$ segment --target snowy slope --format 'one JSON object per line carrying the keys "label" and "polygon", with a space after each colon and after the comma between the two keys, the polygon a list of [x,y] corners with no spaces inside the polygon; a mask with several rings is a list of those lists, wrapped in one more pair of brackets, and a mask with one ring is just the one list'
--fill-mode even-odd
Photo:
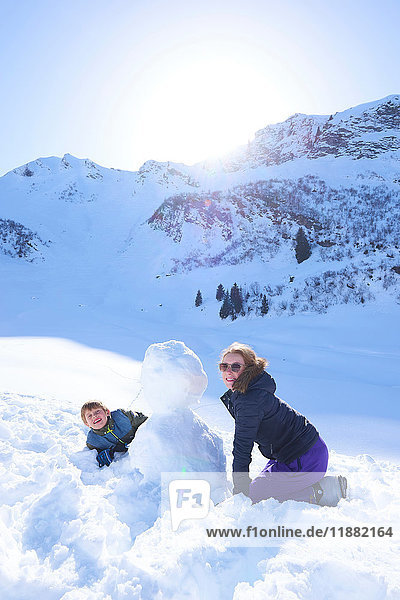
{"label": "snowy slope", "polygon": [[[0,588],[2,597],[12,600],[30,600],[39,596],[45,600],[118,600],[122,598],[149,600],[154,598],[236,600],[271,597],[279,600],[325,598],[340,600],[344,597],[395,600],[400,592],[400,581],[395,565],[398,552],[400,469],[393,461],[375,459],[373,452],[344,456],[339,445],[331,446],[330,471],[346,473],[350,484],[350,498],[332,510],[291,501],[281,504],[271,499],[252,507],[247,498],[236,496],[213,508],[205,519],[183,522],[177,532],[172,532],[169,512],[160,512],[158,487],[144,482],[136,463],[134,443],[129,454],[100,471],[91,451],[84,449],[85,429],[79,418],[79,406],[90,392],[105,400],[112,409],[125,404],[140,410],[144,408],[144,399],[137,395],[140,364],[124,357],[57,340],[11,340],[2,342],[3,377],[8,372],[9,391],[1,394],[1,487]],[[208,538],[206,528],[278,527],[322,527],[393,527],[397,535],[389,537],[281,540],[272,544],[263,538],[248,540]],[[225,409],[220,405],[219,425],[215,425],[216,412],[207,415],[208,424],[226,440],[226,454],[229,461],[232,438],[232,423],[223,426]],[[187,444],[187,440],[159,432],[159,444]],[[331,346],[332,367],[340,368],[342,357],[341,348]],[[29,355],[36,356],[35,369],[20,371]],[[262,466],[262,457],[255,452],[254,473]],[[7,368],[12,363],[24,377],[12,376]],[[48,356],[52,357],[51,370],[58,375],[50,382]],[[23,394],[22,386],[28,386],[34,393]],[[200,416],[206,417],[206,402]]]}

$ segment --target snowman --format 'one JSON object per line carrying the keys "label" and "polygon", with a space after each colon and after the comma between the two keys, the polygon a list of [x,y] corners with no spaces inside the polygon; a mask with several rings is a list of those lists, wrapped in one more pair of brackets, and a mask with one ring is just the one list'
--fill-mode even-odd
{"label": "snowman", "polygon": [[208,380],[199,357],[182,342],[172,340],[167,342],[153,344],[147,349],[142,366],[141,381],[144,399],[144,407],[150,417],[139,429],[136,435],[131,454],[132,464],[144,475],[144,483],[155,483],[160,481],[160,474],[165,473],[216,472],[225,474],[226,464],[222,440],[190,407],[199,402],[207,386]]}

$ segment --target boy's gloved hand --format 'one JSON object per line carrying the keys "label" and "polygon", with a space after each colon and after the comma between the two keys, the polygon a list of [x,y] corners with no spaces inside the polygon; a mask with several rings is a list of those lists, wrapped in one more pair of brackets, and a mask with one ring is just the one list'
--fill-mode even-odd
{"label": "boy's gloved hand", "polygon": [[101,451],[97,454],[96,459],[101,469],[104,466],[110,466],[111,462],[112,462],[114,457],[114,453],[112,449],[106,449]]}

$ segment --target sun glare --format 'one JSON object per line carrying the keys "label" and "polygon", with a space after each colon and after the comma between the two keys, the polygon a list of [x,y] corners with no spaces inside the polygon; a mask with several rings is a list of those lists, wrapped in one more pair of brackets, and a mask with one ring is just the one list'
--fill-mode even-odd
{"label": "sun glare", "polygon": [[140,155],[145,160],[171,161],[192,164],[202,160],[220,157],[252,139],[256,130],[288,117],[293,93],[293,81],[297,75],[292,72],[290,64],[285,64],[281,57],[263,52],[257,47],[250,44],[208,44],[171,46],[169,51],[149,56],[148,60],[136,65],[127,61],[121,64],[120,69],[114,69],[113,79],[104,82],[104,95],[110,90],[120,89],[120,93],[114,96],[105,133],[108,148],[118,148],[119,153],[124,156]]}
{"label": "sun glare", "polygon": [[257,95],[255,74],[247,67],[227,60],[211,57],[207,60],[198,60],[185,69],[178,69],[170,74],[165,85],[166,94],[164,104],[167,135],[175,154],[179,151],[191,162],[207,157],[214,157],[225,153],[241,143],[246,143],[252,132],[248,130],[252,120],[251,115],[255,105],[253,92]]}
{"label": "sun glare", "polygon": [[163,70],[154,81],[154,86],[148,95],[147,108],[153,116],[152,127],[153,145],[163,150],[164,156],[174,160],[180,160],[189,164],[207,158],[221,156],[252,138],[256,129],[266,125],[272,108],[271,97],[272,82],[275,75],[270,65],[266,64],[262,70],[240,57],[202,53],[194,58],[163,61]]}

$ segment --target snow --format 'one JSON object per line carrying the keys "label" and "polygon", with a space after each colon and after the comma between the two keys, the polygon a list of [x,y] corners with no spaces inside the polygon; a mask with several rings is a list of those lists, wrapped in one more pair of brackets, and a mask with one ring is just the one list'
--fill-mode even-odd
{"label": "snow", "polygon": [[141,381],[145,398],[153,413],[163,413],[187,407],[194,403],[198,403],[207,386],[208,380],[200,360],[183,342],[172,340],[168,342],[152,344],[146,351],[141,372]]}
{"label": "snow", "polygon": [[182,342],[173,340],[163,343],[152,344],[146,351],[141,372],[144,406],[148,407],[151,416],[137,432],[135,440],[135,450],[132,456],[132,463],[142,474],[146,482],[150,481],[159,486],[162,473],[175,472],[225,472],[225,458],[222,439],[209,428],[205,422],[190,409],[190,405],[199,402],[207,386],[207,376],[197,355]]}
{"label": "snow", "polygon": [[[358,598],[395,600],[400,592],[400,581],[394,567],[398,550],[398,524],[400,490],[398,458],[400,454],[393,422],[379,433],[381,459],[374,457],[375,439],[366,435],[360,453],[353,450],[361,445],[357,434],[386,426],[383,419],[362,421],[358,433],[356,416],[347,431],[348,418],[336,415],[335,434],[329,444],[331,452],[330,471],[348,475],[351,496],[332,510],[294,502],[280,504],[271,499],[254,506],[244,496],[228,497],[203,519],[183,521],[176,532],[172,532],[169,512],[160,512],[160,485],[143,473],[139,455],[151,420],[160,419],[151,431],[154,470],[165,468],[159,462],[165,452],[170,470],[182,470],[182,457],[199,456],[203,444],[205,458],[221,459],[220,451],[208,452],[207,437],[222,439],[229,475],[233,426],[227,411],[203,391],[204,382],[197,390],[199,417],[184,403],[165,414],[164,395],[171,400],[171,389],[151,381],[162,398],[154,403],[139,368],[157,378],[157,366],[167,367],[172,356],[181,355],[183,367],[174,373],[180,385],[194,373],[201,373],[198,357],[185,345],[177,342],[157,343],[142,363],[123,355],[56,338],[2,338],[0,372],[5,390],[1,396],[1,546],[0,587],[2,598],[30,600],[40,595],[44,600],[104,600],[126,598],[211,598],[218,600],[271,597],[311,599],[324,596],[339,600],[345,595]],[[315,317],[308,319],[307,336],[300,315],[287,321],[290,326],[278,341],[278,327],[270,333],[273,344],[282,344],[272,358],[272,371],[288,399],[296,397],[291,383],[313,359],[310,349],[328,353],[331,372],[342,371],[347,360],[348,383],[356,392],[359,373],[368,347],[375,363],[375,375],[379,380],[381,367],[395,383],[395,363],[379,361],[395,351],[387,335],[372,340],[364,325],[371,322],[367,312],[354,310],[345,323],[344,319]],[[115,461],[109,468],[98,469],[93,453],[85,448],[86,429],[79,417],[80,403],[95,396],[100,398],[112,409],[124,407],[146,412],[148,400],[155,408],[155,414],[141,426],[128,454]],[[273,546],[260,539],[239,544],[235,539],[206,538],[206,528],[265,527],[311,524],[324,526],[392,526],[397,537],[323,540],[284,540]],[[207,331],[200,357],[206,359],[206,369],[213,389],[218,389],[215,363],[221,345],[218,332]],[[312,392],[318,385],[317,372],[307,374],[307,389]],[[265,461],[255,450],[252,471],[255,475]],[[221,341],[245,335],[234,322],[236,330],[224,334]],[[352,344],[342,345],[344,330],[351,325]],[[328,349],[322,349],[317,332],[330,341]],[[284,350],[287,361],[278,367],[276,355]],[[114,343],[123,347],[125,340],[114,333]],[[379,315],[377,331],[384,325],[384,314]],[[215,355],[208,357],[207,346],[214,347]],[[172,420],[175,411],[181,416],[174,426]],[[293,403],[299,409],[305,401],[300,398]],[[343,454],[343,441],[347,440],[347,454]],[[364,389],[373,389],[372,378]]]}
{"label": "snow", "polygon": [[[300,158],[275,166],[210,174],[200,165],[191,166],[149,162],[137,173],[112,170],[72,157],[39,159],[27,165],[33,176],[24,175],[25,165],[1,178],[1,217],[21,222],[51,244],[40,249],[42,259],[31,263],[0,254],[2,285],[0,320],[0,597],[9,600],[143,600],[184,599],[243,600],[269,598],[284,600],[398,599],[400,583],[396,566],[399,552],[400,447],[399,442],[399,304],[372,281],[375,300],[366,306],[332,306],[327,313],[220,321],[215,296],[216,285],[262,281],[275,286],[290,274],[296,283],[324,268],[314,257],[299,265],[283,250],[267,263],[256,259],[250,263],[201,268],[171,276],[172,258],[184,259],[190,251],[203,252],[202,246],[221,248],[220,236],[187,223],[181,245],[145,223],[169,195],[216,190],[272,178],[295,180],[311,173],[337,190],[366,183],[371,189],[384,182],[389,192],[397,188],[399,151],[374,159],[329,156],[313,160]],[[331,509],[269,499],[253,507],[245,497],[229,495],[233,421],[218,399],[224,390],[216,366],[220,350],[236,339],[248,343],[269,360],[279,395],[314,422],[330,449],[330,472],[347,475],[350,497]],[[100,471],[93,452],[85,447],[87,429],[80,419],[80,406],[89,399],[99,399],[112,410],[125,407],[151,416],[139,429],[128,453]],[[182,478],[222,472],[224,499],[202,519],[184,520],[173,533],[169,508],[163,505],[160,477],[166,470]],[[206,527],[224,528],[311,525],[393,527],[394,537],[279,540],[272,543],[264,539],[207,538]],[[250,475],[256,476],[266,460],[254,449]],[[203,306],[193,307],[197,289],[202,289]],[[370,106],[348,112],[355,118]],[[341,268],[342,264],[331,262],[329,268]]]}

